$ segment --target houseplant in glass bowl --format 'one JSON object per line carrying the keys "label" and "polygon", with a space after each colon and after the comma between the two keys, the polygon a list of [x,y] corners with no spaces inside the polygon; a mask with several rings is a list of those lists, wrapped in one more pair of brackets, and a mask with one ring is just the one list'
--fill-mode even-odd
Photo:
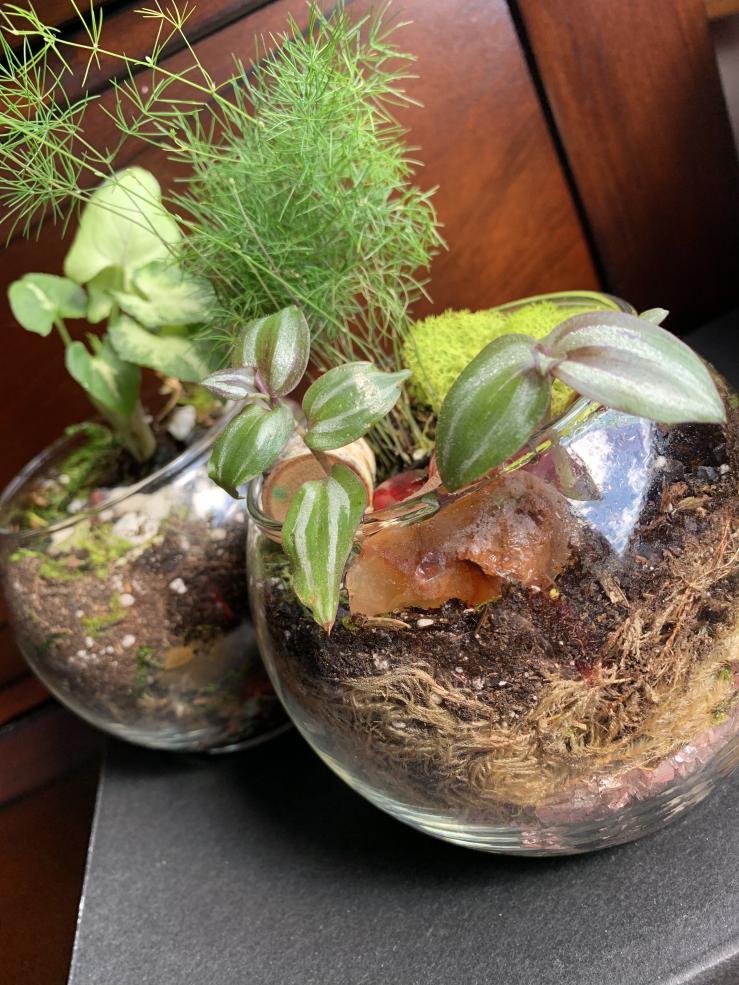
{"label": "houseplant in glass bowl", "polygon": [[[433,835],[484,850],[534,854],[575,853],[620,842],[645,834],[702,798],[737,761],[737,407],[727,389],[686,346],[657,325],[665,312],[629,313],[628,307],[602,297],[599,310],[581,313],[583,297],[560,296],[505,308],[519,331],[499,333],[460,374],[440,405],[434,457],[421,473],[393,475],[374,492],[374,511],[352,470],[324,460],[329,451],[367,432],[398,396],[405,374],[381,374],[366,364],[339,365],[311,383],[294,426],[327,474],[298,488],[282,523],[273,519],[259,479],[250,488],[249,580],[258,638],[273,682],[294,722],[323,759],[354,788],[391,814]],[[293,352],[295,377],[305,368],[307,356],[296,356],[295,333],[279,333],[276,321],[246,329],[243,353],[260,383],[250,400],[252,423],[226,433],[211,467],[214,477],[228,487],[236,476],[256,476],[273,462],[285,434],[267,448],[268,420],[280,416],[291,430],[271,360],[284,367]],[[539,339],[520,333],[524,323],[539,326],[544,304],[560,306],[568,317]],[[552,377],[576,392],[561,395],[564,406],[554,418],[550,410]]]}
{"label": "houseplant in glass bowl", "polygon": [[[293,20],[275,48],[248,71],[236,60],[232,78],[214,79],[186,38],[187,4],[141,10],[142,19],[159,23],[151,54],[134,58],[107,46],[100,12],[80,32],[61,35],[30,7],[12,6],[0,18],[0,43],[7,68],[0,81],[2,104],[24,110],[4,115],[0,145],[0,198],[11,221],[26,233],[49,214],[69,219],[76,204],[84,204],[79,231],[65,264],[65,277],[28,275],[10,289],[15,314],[27,328],[45,336],[56,327],[64,342],[67,368],[88,392],[103,422],[79,429],[34,461],[11,485],[3,499],[5,584],[16,634],[34,669],[70,707],[118,735],[150,745],[181,749],[228,749],[268,735],[285,720],[253,647],[244,582],[244,510],[207,478],[207,454],[237,407],[240,379],[223,378],[217,397],[191,385],[227,362],[234,335],[244,323],[295,302],[307,311],[315,328],[314,359],[328,366],[338,354],[388,334],[423,288],[416,275],[440,242],[428,194],[412,185],[413,164],[389,108],[405,98],[398,88],[409,57],[396,51],[380,18],[349,19],[340,7],[328,18],[313,4],[305,33]],[[72,99],[66,90],[86,88],[77,68],[85,58],[113,65],[115,106],[103,108],[92,90]],[[140,365],[164,372],[169,396],[156,415],[156,437],[138,398]],[[167,191],[140,168],[113,169],[152,143],[181,178]],[[74,342],[65,320],[82,317],[92,324],[108,319],[105,338]],[[181,36],[184,63],[175,71],[165,56],[165,37]],[[105,115],[121,142],[99,147],[101,116]],[[347,321],[364,326],[364,335],[343,331]],[[371,473],[372,452],[360,448]],[[386,428],[386,447],[397,432]]]}
{"label": "houseplant in glass bowl", "polygon": [[[111,177],[92,194],[64,264],[65,276],[29,273],[9,287],[11,309],[25,329],[45,337],[55,330],[64,344],[66,368],[87,393],[99,419],[72,427],[18,475],[0,497],[3,588],[15,636],[29,664],[54,694],[78,714],[113,734],[146,745],[169,749],[208,750],[237,747],[262,738],[285,725],[284,715],[268,681],[258,653],[243,591],[244,512],[207,478],[207,455],[234,408],[196,385],[198,379],[223,361],[222,347],[198,341],[214,297],[207,281],[188,275],[176,259],[180,230],[162,204],[158,184],[150,173],[134,167]],[[160,373],[160,394],[154,396],[155,416],[146,412],[140,398],[142,366]],[[85,318],[90,325],[106,319],[104,335],[87,334],[87,342],[72,339],[67,321]]]}

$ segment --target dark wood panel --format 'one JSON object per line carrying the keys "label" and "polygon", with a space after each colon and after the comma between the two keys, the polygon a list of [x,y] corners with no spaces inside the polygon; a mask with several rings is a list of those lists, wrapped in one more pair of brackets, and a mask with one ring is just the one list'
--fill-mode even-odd
{"label": "dark wood panel", "polygon": [[1,980],[8,985],[63,985],[67,980],[95,796],[98,768],[93,763],[0,810],[0,953],[2,957]]}
{"label": "dark wood panel", "polygon": [[727,308],[737,299],[736,260],[739,247],[739,173],[702,0],[596,0],[518,0],[533,51],[610,287],[640,307],[660,305],[674,310],[673,326],[701,324],[712,314]]}
{"label": "dark wood panel", "polygon": [[102,734],[54,703],[50,702],[46,706],[0,729],[0,804],[8,803],[52,781],[98,756],[102,745]]}
{"label": "dark wood panel", "polygon": [[708,18],[714,20],[732,16],[739,14],[739,0],[705,0],[705,5]]}

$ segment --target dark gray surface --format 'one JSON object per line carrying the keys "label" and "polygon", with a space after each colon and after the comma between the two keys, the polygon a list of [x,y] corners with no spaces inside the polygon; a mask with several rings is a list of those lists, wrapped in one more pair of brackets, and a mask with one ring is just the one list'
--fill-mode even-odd
{"label": "dark gray surface", "polygon": [[72,978],[73,985],[373,985],[386,982],[408,985],[571,985],[735,984],[739,979],[739,775],[728,781],[712,798],[664,831],[629,846],[571,859],[529,860],[490,856],[443,844],[404,827],[365,803],[329,772],[294,733],[230,759],[194,761],[112,745],[101,790]]}
{"label": "dark gray surface", "polygon": [[[739,774],[728,780],[712,798],[663,831],[634,844],[588,856],[544,861],[499,858],[452,847],[409,830],[368,805],[336,779],[293,733],[248,753],[224,759],[189,759],[111,745],[101,786],[70,985],[441,985],[737,985],[739,981]],[[739,326],[736,314],[690,340],[739,385],[736,349]]]}

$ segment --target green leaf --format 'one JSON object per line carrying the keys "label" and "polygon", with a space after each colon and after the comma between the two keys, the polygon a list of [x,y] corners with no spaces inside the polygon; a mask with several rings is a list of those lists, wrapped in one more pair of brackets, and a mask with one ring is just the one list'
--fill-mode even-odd
{"label": "green leaf", "polygon": [[705,364],[690,348],[670,333],[642,318],[618,312],[597,311],[574,316],[558,326],[544,343],[551,355],[559,361],[552,373],[581,394],[617,410],[669,424],[684,422],[723,422],[726,417],[723,402]]}
{"label": "green leaf", "polygon": [[306,392],[302,405],[309,425],[304,441],[311,449],[323,451],[341,447],[362,436],[392,409],[399,398],[403,382],[410,376],[410,370],[391,373],[379,371],[370,362],[353,362],[331,369],[314,382]]}
{"label": "green leaf", "polygon": [[107,179],[93,194],[83,211],[75,238],[65,260],[64,269],[65,275],[79,284],[86,284],[107,267],[119,267],[128,275],[152,260],[169,258],[172,247],[179,243],[181,236],[178,226],[162,205],[160,186],[152,174],[139,167],[131,167]]}
{"label": "green leaf", "polygon": [[363,484],[351,469],[339,463],[333,467],[329,478],[305,482],[292,499],[282,530],[282,545],[291,564],[294,589],[299,598],[311,611],[315,620],[329,633],[336,618],[343,572],[352,547],[355,532],[361,520],[366,504],[366,492]]}
{"label": "green leaf", "polygon": [[669,310],[662,308],[652,308],[644,311],[639,314],[640,318],[651,322],[656,325],[661,325],[669,315]]}
{"label": "green leaf", "polygon": [[87,284],[88,302],[86,318],[89,323],[95,324],[109,317],[113,309],[115,301],[112,292],[123,287],[123,272],[120,268],[108,267],[98,273]]}
{"label": "green leaf", "polygon": [[8,290],[8,297],[13,315],[25,329],[43,336],[48,336],[57,319],[80,318],[85,315],[87,300],[84,290],[67,278],[41,273],[29,273],[11,284]]}
{"label": "green leaf", "polygon": [[201,385],[217,396],[227,400],[242,400],[257,393],[255,386],[255,372],[253,368],[245,367],[241,368],[228,368],[212,373],[201,381]]}
{"label": "green leaf", "polygon": [[512,334],[496,339],[483,349],[458,377],[443,402],[438,421],[437,434],[437,459],[440,475],[447,488],[454,490],[476,481],[518,451],[532,434],[547,410],[550,388],[549,380],[535,368],[533,350],[536,340],[524,335]]}
{"label": "green leaf", "polygon": [[102,342],[98,340],[94,353],[90,353],[83,343],[79,341],[72,342],[65,351],[65,360],[67,369],[72,377],[83,387],[92,399],[109,411],[126,418],[132,413],[138,398],[140,382],[140,371],[138,367],[123,361],[117,355],[106,338]]}
{"label": "green leaf", "polygon": [[170,260],[154,260],[134,272],[132,279],[133,286],[138,294],[121,291],[113,291],[113,295],[123,311],[147,328],[157,328],[168,325],[190,325],[207,322],[211,319],[214,308],[215,295],[208,281],[203,278],[192,277]]}
{"label": "green leaf", "polygon": [[214,445],[209,464],[209,476],[232,496],[238,498],[237,488],[263,472],[273,464],[294,430],[295,423],[290,410],[282,404],[270,411],[261,406],[252,404],[227,425]]}
{"label": "green leaf", "polygon": [[302,312],[296,306],[290,306],[278,312],[250,323],[244,331],[242,338],[242,356],[244,365],[256,367],[269,393],[275,396],[283,396],[293,391],[304,375],[309,360],[311,339],[308,324]]}
{"label": "green leaf", "polygon": [[108,333],[114,348],[121,358],[138,365],[151,368],[182,381],[198,382],[206,376],[222,361],[220,353],[194,340],[191,335],[168,333],[155,334],[143,328],[129,317],[122,315],[109,324]]}

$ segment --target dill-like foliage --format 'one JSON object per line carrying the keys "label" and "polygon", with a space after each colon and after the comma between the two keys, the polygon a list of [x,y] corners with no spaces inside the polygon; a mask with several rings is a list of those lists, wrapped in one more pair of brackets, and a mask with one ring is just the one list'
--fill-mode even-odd
{"label": "dill-like foliage", "polygon": [[[6,5],[5,30],[33,38],[41,50],[13,56],[0,83],[0,104],[12,88],[21,104],[30,92],[33,73],[21,67],[34,59],[44,71],[29,111],[0,115],[0,137],[12,130],[12,141],[0,149],[0,199],[28,226],[41,206],[61,212],[66,197],[83,198],[80,179],[109,173],[115,166],[115,152],[99,154],[85,136],[86,96],[72,105],[62,97],[65,47],[83,48],[91,59],[117,58],[122,78],[114,83],[116,102],[111,115],[121,136],[155,144],[170,158],[187,166],[189,177],[168,197],[186,232],[183,259],[194,273],[208,277],[219,300],[208,332],[234,339],[244,323],[294,303],[301,307],[311,325],[314,358],[322,369],[353,358],[368,358],[385,368],[400,368],[400,351],[409,327],[408,306],[424,292],[422,272],[441,243],[430,195],[411,184],[415,167],[393,110],[409,100],[401,89],[413,57],[397,51],[386,11],[351,23],[342,5],[329,17],[313,2],[305,35],[291,18],[286,34],[271,40],[274,51],[259,50],[256,66],[250,70],[237,60],[233,77],[219,84],[187,43],[188,65],[172,73],[160,56],[165,43],[175,32],[184,40],[188,8],[158,4],[139,13],[160,23],[152,54],[141,60],[117,54],[101,46],[102,22],[93,18],[86,41],[68,42],[43,25],[33,10]],[[405,458],[424,440],[406,402],[375,434],[381,451]],[[18,176],[17,163],[23,152],[29,155],[23,180]],[[62,67],[56,75],[47,70],[50,53]],[[134,77],[142,70],[149,72],[146,89]]]}

